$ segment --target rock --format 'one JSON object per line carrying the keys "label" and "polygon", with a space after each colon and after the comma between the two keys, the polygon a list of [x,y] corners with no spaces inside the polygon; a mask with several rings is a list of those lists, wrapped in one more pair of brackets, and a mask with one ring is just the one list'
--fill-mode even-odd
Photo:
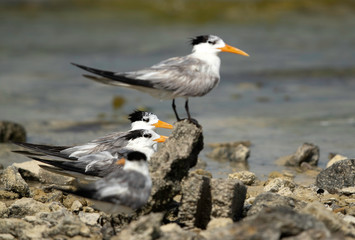
{"label": "rock", "polygon": [[[257,214],[246,218],[242,221],[232,224],[227,225],[222,228],[204,231],[202,234],[207,240],[218,239],[228,240],[237,239],[250,240],[255,239],[276,240],[285,238],[283,237],[297,236],[303,232],[311,230],[314,231],[315,236],[322,236],[318,239],[330,239],[331,234],[326,228],[323,223],[317,220],[311,216],[306,214],[300,214],[287,207],[274,207],[270,208],[264,209]],[[331,238],[335,240],[340,238]]]}
{"label": "rock", "polygon": [[83,206],[81,202],[77,200],[75,200],[72,204],[70,208],[71,211],[76,212],[77,212],[82,209]]}
{"label": "rock", "polygon": [[33,188],[35,189],[30,188],[31,192],[31,195],[34,200],[44,203],[49,202],[62,202],[63,200],[63,194],[61,191],[57,190],[53,190],[49,192],[45,192],[43,189],[37,188]]}
{"label": "rock", "polygon": [[20,197],[18,193],[10,192],[11,191],[0,190],[0,199],[4,199],[11,200],[16,199]]}
{"label": "rock", "polygon": [[355,228],[351,226],[351,224],[345,221],[340,217],[336,214],[326,208],[322,204],[317,202],[312,202],[314,203],[309,203],[305,208],[301,210],[302,213],[306,213],[311,215],[313,216],[320,221],[322,221],[327,227],[330,231],[334,233],[338,233],[340,232],[346,236],[353,237],[355,238]]}
{"label": "rock", "polygon": [[0,142],[25,142],[26,140],[26,132],[24,128],[24,127],[16,123],[5,121],[0,121]]}
{"label": "rock", "polygon": [[0,234],[0,239],[3,240],[11,240],[16,238],[10,234]]}
{"label": "rock", "polygon": [[338,191],[341,189],[351,187],[355,187],[355,159],[346,159],[348,160],[343,160],[336,163],[322,171],[318,175],[316,179],[316,184],[319,188],[326,189],[328,192],[333,193]]}
{"label": "rock", "polygon": [[190,227],[195,226],[204,229],[207,225],[210,219],[212,201],[211,203],[211,193],[210,178],[200,175],[194,173],[190,173],[188,178],[182,182],[182,198],[181,205],[179,208],[179,212],[178,217],[180,222]]}
{"label": "rock", "polygon": [[355,187],[345,187],[347,188],[342,188],[340,191],[341,193],[348,196],[351,195],[355,195]]}
{"label": "rock", "polygon": [[[7,234],[5,235],[10,235],[14,237],[14,239],[36,239],[34,238],[29,238],[26,233],[26,229],[30,229],[30,228],[34,229],[33,225],[21,219],[13,218],[1,218],[0,221],[0,232],[2,235]],[[40,240],[40,237],[36,238]]]}
{"label": "rock", "polygon": [[218,143],[210,144],[208,145],[214,149],[207,155],[207,156],[216,160],[223,161],[228,161],[236,163],[241,163],[247,165],[247,160],[250,154],[250,150],[249,148],[252,144],[248,141],[243,141],[241,142]]}
{"label": "rock", "polygon": [[249,171],[239,171],[241,172],[236,172],[228,175],[228,178],[233,179],[238,179],[243,182],[243,184],[247,185],[251,185],[255,183],[257,179],[255,174]]}
{"label": "rock", "polygon": [[226,218],[230,218],[236,221],[242,218],[242,214],[244,202],[246,197],[246,193],[247,189],[241,181],[234,179],[211,179],[211,185],[212,207],[211,216],[217,218],[223,217]]}
{"label": "rock", "polygon": [[172,201],[173,197],[179,193],[181,189],[180,184],[181,180],[188,175],[189,169],[196,165],[199,152],[203,149],[203,140],[202,129],[194,124],[189,122],[187,119],[176,123],[171,136],[163,143],[161,148],[151,157],[149,168],[153,184],[150,200],[146,206],[144,212],[166,210],[166,206]]}
{"label": "rock", "polygon": [[8,217],[9,211],[9,210],[5,203],[1,202],[0,203],[0,218],[4,218]]}
{"label": "rock", "polygon": [[76,181],[74,177],[72,177],[60,174],[54,173],[44,169],[40,168],[39,173],[39,178],[42,183],[47,183],[59,185],[71,185],[75,184]]}
{"label": "rock", "polygon": [[161,240],[166,240],[164,239],[174,240],[198,240],[203,239],[203,237],[198,235],[198,234],[191,231],[187,231],[182,229],[180,226],[175,223],[172,223],[161,226],[160,228],[162,236],[158,239]]}
{"label": "rock", "polygon": [[261,194],[256,197],[251,207],[247,213],[248,216],[254,215],[258,213],[264,209],[264,208],[281,207],[287,207],[291,209],[295,208],[299,209],[303,206],[305,206],[305,204],[293,198],[289,197],[282,196],[278,194],[269,192],[268,192]]}
{"label": "rock", "polygon": [[[79,206],[79,204],[80,204],[82,208],[82,206],[86,206],[87,204],[87,202],[85,198],[74,196],[76,195],[68,194],[63,200],[63,204],[66,208],[70,209],[72,208],[74,203],[75,203],[75,205]],[[77,203],[78,201],[79,203]],[[75,206],[74,207],[75,209]]]}
{"label": "rock", "polygon": [[212,218],[210,222],[209,222],[207,226],[207,230],[218,229],[226,226],[233,223],[233,220],[230,218]]}
{"label": "rock", "polygon": [[5,186],[5,190],[12,191],[18,193],[22,196],[29,196],[30,191],[28,185],[21,176],[16,167],[12,166],[10,166],[4,170],[2,177],[2,182],[3,182]]}
{"label": "rock", "polygon": [[294,182],[288,179],[284,178],[275,178],[267,182],[264,188],[264,191],[269,192],[279,193],[280,195],[289,196],[287,195],[292,195],[292,193],[295,187],[296,186]]}
{"label": "rock", "polygon": [[13,165],[18,168],[20,173],[24,179],[32,180],[36,180],[39,181],[40,179],[40,173],[41,167],[39,166],[39,162],[34,160],[30,160],[32,161],[28,161],[20,163],[14,163]]}
{"label": "rock", "polygon": [[128,226],[121,231],[118,235],[111,238],[111,240],[122,240],[120,239],[129,240],[148,240],[159,239],[162,235],[160,228],[161,222],[162,224],[163,214],[161,213],[151,213],[151,214],[144,216],[140,217],[138,220],[133,222]]}
{"label": "rock", "polygon": [[330,167],[332,165],[337,162],[341,161],[342,160],[348,159],[349,158],[339,154],[334,154],[336,155],[333,155],[331,159],[328,162],[326,166],[326,168]]}
{"label": "rock", "polygon": [[9,208],[10,216],[15,217],[20,217],[28,215],[33,215],[37,213],[38,212],[50,212],[50,210],[47,204],[44,204],[40,202],[36,201],[31,198],[22,198],[17,200],[12,204],[11,204]]}
{"label": "rock", "polygon": [[88,225],[94,226],[94,225],[98,224],[99,220],[101,216],[99,213],[80,212],[79,212],[78,216],[81,221]]}
{"label": "rock", "polygon": [[307,163],[311,165],[312,166],[317,166],[319,158],[319,147],[313,144],[309,143],[305,143],[301,146],[300,146],[290,159],[288,159],[285,165],[288,166],[293,166],[297,167],[301,166],[302,163]]}

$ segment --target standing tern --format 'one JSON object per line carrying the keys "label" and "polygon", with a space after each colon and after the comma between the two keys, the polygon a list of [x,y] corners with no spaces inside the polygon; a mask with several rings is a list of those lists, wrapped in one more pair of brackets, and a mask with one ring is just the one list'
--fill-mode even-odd
{"label": "standing tern", "polygon": [[[58,170],[62,170],[74,172],[87,175],[103,177],[121,167],[125,165],[124,155],[132,151],[139,151],[145,154],[148,161],[151,156],[156,150],[156,146],[158,142],[164,142],[167,138],[167,137],[159,135],[152,130],[144,129],[130,130],[123,138],[129,143],[123,148],[117,148],[119,149],[112,148],[98,152],[77,157],[58,153],[59,154],[54,154],[51,152],[47,152],[41,149],[40,153],[36,152],[35,153],[27,151],[13,151],[17,153],[23,154],[33,159],[53,166],[59,168]],[[18,145],[32,150],[36,150],[38,145],[26,143],[15,143]],[[50,157],[45,156],[50,154]]]}
{"label": "standing tern", "polygon": [[189,110],[188,97],[198,97],[203,96],[209,92],[219,83],[220,79],[219,68],[220,70],[220,59],[217,54],[220,52],[229,52],[249,56],[248,54],[241,50],[228,45],[219,37],[212,35],[202,35],[192,39],[191,43],[193,47],[192,53],[186,56],[170,58],[148,68],[136,71],[126,72],[114,72],[97,69],[73,63],[72,64],[87,71],[100,76],[100,77],[85,75],[84,76],[96,81],[106,84],[126,87],[146,92],[157,98],[164,99],[172,99],[172,107],[178,122],[180,119],[176,110],[175,98],[181,97],[185,98],[185,108],[189,121],[191,117]]}
{"label": "standing tern", "polygon": [[79,185],[77,189],[71,192],[66,190],[64,191],[80,196],[92,199],[95,205],[93,206],[101,210],[110,213],[117,213],[121,212],[128,213],[143,206],[148,200],[151,192],[152,184],[147,163],[147,157],[143,152],[135,151],[131,151],[123,156],[126,162],[124,166],[110,173],[103,178],[92,183]]}
{"label": "standing tern", "polygon": [[[45,155],[57,156],[59,157],[72,159],[83,157],[83,156],[101,152],[104,151],[114,152],[121,148],[125,147],[128,143],[129,138],[127,136],[128,132],[115,132],[91,141],[87,143],[79,145],[68,147],[70,146],[53,146],[36,144],[22,143],[16,143],[21,146],[29,149],[36,152],[41,152],[47,154]],[[152,113],[143,111],[139,111],[137,110],[130,114],[128,118],[131,122],[131,130],[143,129],[166,128],[171,129],[172,125],[169,124],[158,119],[156,115]],[[27,153],[23,152],[25,154]]]}

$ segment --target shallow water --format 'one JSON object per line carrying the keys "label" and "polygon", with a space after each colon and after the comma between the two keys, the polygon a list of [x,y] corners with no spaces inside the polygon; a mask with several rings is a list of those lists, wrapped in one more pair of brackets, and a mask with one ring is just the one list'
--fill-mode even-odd
{"label": "shallow water", "polygon": [[[193,117],[199,121],[204,130],[205,148],[200,157],[207,162],[207,169],[217,176],[224,176],[235,169],[227,163],[222,163],[209,159],[205,155],[209,150],[206,143],[250,140],[252,144],[249,161],[250,169],[261,177],[276,169],[283,169],[273,163],[279,157],[293,153],[304,142],[311,142],[319,146],[321,154],[320,166],[324,168],[329,152],[335,152],[354,158],[355,114],[355,48],[354,15],[293,14],[286,18],[273,18],[268,21],[209,21],[205,23],[191,23],[184,21],[164,22],[145,14],[132,12],[124,14],[103,13],[98,11],[74,11],[69,9],[58,12],[46,11],[16,11],[2,12],[0,24],[1,38],[0,45],[0,119],[21,123],[27,129],[29,142],[66,145],[82,143],[115,130],[125,130],[130,128],[125,116],[137,107],[144,107],[154,112],[164,121],[173,122],[174,118],[170,101],[161,102],[147,95],[131,90],[97,84],[82,77],[83,71],[69,64],[73,62],[104,69],[123,71],[139,69],[169,57],[189,54],[188,38],[199,34],[212,33],[220,36],[228,43],[249,53],[250,57],[222,53],[221,82],[218,87],[204,97],[189,100]],[[0,162],[6,166],[15,161],[24,161],[25,159],[9,152],[3,144]],[[112,100],[120,96],[125,100],[122,108],[114,109]],[[183,113],[183,100],[178,100],[179,111]],[[167,130],[158,131],[163,134],[170,134]]]}

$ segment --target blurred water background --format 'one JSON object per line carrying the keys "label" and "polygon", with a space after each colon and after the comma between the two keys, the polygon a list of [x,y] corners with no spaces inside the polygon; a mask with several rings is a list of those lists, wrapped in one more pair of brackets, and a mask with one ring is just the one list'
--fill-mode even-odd
{"label": "blurred water background", "polygon": [[[231,54],[219,54],[222,60],[220,85],[205,97],[190,99],[190,107],[192,114],[204,128],[205,148],[200,156],[214,176],[224,176],[235,169],[229,163],[216,161],[205,157],[209,150],[207,143],[249,140],[252,144],[249,161],[250,169],[261,177],[274,170],[283,169],[274,163],[277,158],[293,153],[303,142],[312,142],[320,147],[320,166],[324,167],[331,152],[355,158],[355,1],[317,0],[312,1],[298,0],[211,0],[203,1],[163,0],[97,1],[81,0],[71,1],[39,0],[27,1],[1,0],[0,7],[0,119],[18,122],[26,128],[29,142],[65,145],[83,143],[112,131],[129,129],[129,124],[125,117],[134,109],[140,107],[153,111],[163,120],[169,122],[175,121],[170,101],[160,101],[140,92],[98,84],[82,77],[83,71],[72,66],[71,62],[104,69],[122,71],[135,70],[152,65],[163,59],[190,53],[189,38],[203,34],[214,34],[223,38],[226,43],[239,48],[250,54],[249,58]],[[9,152],[13,147],[3,143],[0,147],[0,163],[5,166],[28,159]],[[179,112],[184,113],[183,100],[178,100]],[[168,135],[170,131],[158,130],[162,134]]]}

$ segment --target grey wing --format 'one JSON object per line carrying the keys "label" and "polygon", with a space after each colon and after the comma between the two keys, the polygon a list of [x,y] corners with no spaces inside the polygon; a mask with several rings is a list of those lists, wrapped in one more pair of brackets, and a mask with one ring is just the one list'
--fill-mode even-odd
{"label": "grey wing", "polygon": [[132,171],[126,172],[122,170],[119,170],[112,173],[105,178],[98,181],[94,183],[97,191],[94,196],[94,198],[99,200],[116,203],[117,204],[128,206],[135,209],[140,207],[146,203],[150,195],[151,187],[151,182],[150,178],[136,171]]}
{"label": "grey wing", "polygon": [[61,151],[61,153],[67,154],[68,155],[72,157],[83,157],[83,156],[104,151],[108,151],[113,153],[117,151],[117,149],[121,148],[126,146],[128,142],[124,137],[126,134],[126,132],[115,132],[99,138],[85,144],[75,146]]}
{"label": "grey wing", "polygon": [[203,96],[217,84],[219,80],[219,75],[215,76],[210,70],[210,66],[202,60],[189,56],[171,58],[155,65],[149,68],[134,72],[121,73],[117,73],[117,75],[123,75],[128,78],[133,78],[141,80],[146,80],[152,83],[154,88],[163,90],[173,92],[173,97],[184,96],[188,97],[191,96]]}

